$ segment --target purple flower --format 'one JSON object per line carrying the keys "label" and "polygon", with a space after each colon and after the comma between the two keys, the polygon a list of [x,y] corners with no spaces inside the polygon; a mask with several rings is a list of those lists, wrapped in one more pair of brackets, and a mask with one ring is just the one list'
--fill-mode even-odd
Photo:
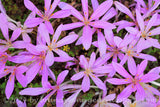
{"label": "purple flower", "polygon": [[[117,98],[117,102],[120,102],[126,100],[131,94],[133,92],[137,91],[135,95],[137,101],[141,101],[145,99],[147,95],[146,91],[145,93],[146,88],[145,84],[152,81],[159,79],[160,75],[159,77],[159,71],[160,73],[159,69],[154,69],[150,71],[146,74],[143,74],[144,71],[147,65],[147,60],[142,61],[136,68],[136,65],[132,66],[133,65],[128,66],[129,68],[129,70],[132,75],[131,75],[124,69],[122,65],[118,64],[119,63],[112,62],[112,64],[114,68],[119,74],[125,78],[125,79],[112,78],[107,80],[108,82],[116,85],[129,84],[118,96]],[[152,90],[150,95],[152,94],[153,97],[153,93],[154,94],[158,92],[156,90]],[[157,94],[160,95],[160,93]],[[149,88],[148,86],[147,88]],[[149,92],[148,90],[147,92]]]}
{"label": "purple flower", "polygon": [[63,107],[63,101],[64,95],[68,93],[69,91],[69,89],[79,89],[80,87],[79,85],[75,85],[67,84],[67,81],[66,83],[62,83],[67,75],[69,71],[68,70],[64,70],[66,71],[63,71],[58,75],[56,84],[55,86],[51,86],[47,81],[46,84],[41,88],[27,88],[21,91],[20,94],[23,95],[28,95],[35,96],[45,93],[50,93],[42,99],[37,105],[37,107],[43,107],[43,106],[47,100],[49,100],[51,96],[55,93],[57,94],[56,97],[56,106],[59,107]]}
{"label": "purple flower", "polygon": [[[112,31],[108,30],[106,30],[105,33],[105,39],[103,35],[99,30],[98,33],[98,41],[94,42],[93,43],[94,46],[98,47],[100,52],[100,56],[103,58],[104,57],[108,57],[109,60],[112,56],[114,58],[111,60],[117,62],[117,58],[118,56],[120,60],[122,60],[124,56],[124,55],[121,50],[123,47],[128,45],[134,38],[134,36],[132,35],[128,35],[127,33],[123,41],[120,37],[114,36]],[[107,41],[109,45],[107,45],[106,41],[107,39]]]}
{"label": "purple flower", "polygon": [[[48,33],[47,29],[44,24],[41,24],[39,27],[39,32],[41,35],[42,39],[43,39],[47,42],[47,46],[44,44],[40,44],[38,45],[38,49],[42,50],[46,50],[47,51],[46,60],[45,58],[45,63],[49,66],[51,66],[54,62],[55,61],[63,62],[74,59],[71,57],[65,52],[57,48],[60,48],[62,46],[73,43],[78,37],[78,35],[73,32],[72,31],[69,35],[58,41],[58,39],[61,33],[63,26],[64,25],[60,25],[55,32],[53,36],[52,41],[50,41],[49,33]],[[53,54],[53,52],[54,52],[60,56],[60,57],[55,58]]]}
{"label": "purple flower", "polygon": [[3,72],[4,69],[6,64],[7,60],[10,60],[11,59],[10,55],[9,55],[6,53],[0,52],[0,72]]}
{"label": "purple flower", "polygon": [[99,99],[97,103],[94,107],[121,107],[119,105],[112,103],[107,102],[110,101],[114,100],[116,95],[115,94],[111,94],[109,95],[108,95],[101,99]]}
{"label": "purple flower", "polygon": [[9,38],[8,29],[8,22],[6,17],[2,12],[0,15],[0,20],[1,18],[0,23],[0,27],[3,35],[6,40],[4,40],[0,39],[0,45],[1,43],[0,48],[0,52],[4,52],[9,48],[14,48],[12,47],[17,48],[25,48],[25,45],[23,41],[14,41],[20,36],[21,30],[20,28],[19,28],[15,30],[14,31],[12,34],[11,38]]}
{"label": "purple flower", "polygon": [[12,93],[14,89],[14,86],[15,76],[16,78],[20,84],[24,87],[28,86],[27,85],[27,80],[25,76],[22,74],[28,70],[29,69],[25,66],[21,66],[17,67],[13,66],[6,66],[6,67],[3,72],[0,72],[0,78],[1,78],[9,74],[10,74],[9,79],[6,86],[5,91],[5,93],[8,100],[12,94]]}
{"label": "purple flower", "polygon": [[53,18],[63,18],[69,16],[71,12],[69,11],[71,10],[66,9],[68,10],[61,10],[54,13],[53,12],[57,6],[60,1],[61,0],[54,0],[54,1],[51,5],[51,0],[44,0],[44,5],[45,3],[44,9],[44,13],[43,13],[39,10],[37,8],[30,0],[24,0],[24,3],[27,9],[28,8],[30,10],[34,12],[39,16],[40,16],[40,17],[28,19],[25,24],[26,24],[27,27],[34,27],[42,23],[43,22],[44,22],[46,26],[48,31],[50,31],[48,32],[52,34],[54,33],[52,25],[49,20]]}
{"label": "purple flower", "polygon": [[140,31],[137,31],[139,30],[132,28],[133,29],[129,28],[126,29],[130,29],[129,32],[133,34],[133,33],[137,32],[137,38],[141,38],[140,39],[137,44],[137,52],[140,52],[144,49],[148,48],[152,46],[160,49],[160,45],[157,39],[154,39],[150,37],[156,35],[160,34],[160,27],[155,28],[152,30],[150,30],[153,25],[157,20],[157,14],[154,14],[150,20],[148,22],[146,26],[143,18],[138,10],[136,10],[136,16],[139,27],[140,27]]}
{"label": "purple flower", "polygon": [[136,6],[137,4],[136,8],[137,7],[142,14],[143,12],[143,18],[149,17],[150,16],[156,13],[160,12],[160,10],[154,10],[159,6],[160,2],[159,0],[148,0],[148,1],[147,5],[144,1],[145,0],[134,0],[137,2]]}
{"label": "purple flower", "polygon": [[39,49],[35,46],[31,44],[26,44],[27,50],[30,52],[23,52],[18,55],[12,57],[11,61],[17,63],[22,63],[31,62],[30,66],[29,64],[29,69],[26,73],[27,81],[27,83],[29,83],[34,79],[38,72],[41,76],[42,74],[42,84],[46,81],[48,81],[48,76],[50,76],[54,81],[55,79],[55,77],[53,73],[50,69],[49,66],[47,66],[45,62],[46,58],[46,53],[45,51],[37,50]]}
{"label": "purple flower", "polygon": [[137,49],[136,42],[137,44],[137,39],[134,39],[129,45],[129,46],[124,47],[121,49],[125,54],[125,55],[122,59],[120,63],[123,65],[123,63],[124,65],[127,60],[128,66],[131,66],[132,64],[133,68],[136,68],[135,62],[133,57],[140,58],[141,59],[145,59],[151,61],[156,61],[157,59],[156,58],[152,56],[147,54],[139,53],[138,54]]}
{"label": "purple flower", "polygon": [[62,2],[59,3],[59,7],[62,9],[71,9],[72,15],[74,16],[82,22],[71,23],[73,24],[68,24],[64,25],[63,30],[68,30],[79,27],[84,26],[83,29],[83,33],[81,37],[79,39],[80,43],[82,43],[85,49],[88,50],[90,47],[92,42],[92,38],[93,30],[92,31],[91,27],[96,28],[110,29],[114,29],[115,27],[114,25],[103,20],[96,20],[106,13],[107,10],[112,6],[113,2],[112,0],[108,0],[104,2],[100,5],[97,8],[90,17],[89,19],[88,6],[88,0],[81,0],[82,4],[82,5],[84,16],[80,15],[82,14],[80,13],[74,8],[66,3]]}
{"label": "purple flower", "polygon": [[87,58],[84,57],[84,55],[81,55],[80,58],[80,66],[85,70],[80,71],[82,72],[77,73],[71,77],[71,80],[75,80],[73,81],[81,79],[83,76],[82,85],[82,90],[85,92],[89,90],[90,88],[90,77],[93,81],[97,86],[98,87],[103,90],[106,90],[106,86],[105,85],[97,76],[98,74],[102,74],[105,75],[103,74],[108,73],[112,71],[113,71],[113,70],[112,66],[107,65],[103,66],[103,65],[106,61],[107,60],[103,60],[100,58],[96,60],[96,56],[94,52],[93,52],[90,57],[90,59],[88,62]]}

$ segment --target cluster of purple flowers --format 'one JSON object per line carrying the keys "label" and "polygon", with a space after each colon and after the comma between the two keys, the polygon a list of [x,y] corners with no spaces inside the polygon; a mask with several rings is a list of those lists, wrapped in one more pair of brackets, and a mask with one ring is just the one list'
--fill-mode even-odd
{"label": "cluster of purple flowers", "polygon": [[[53,94],[56,94],[56,107],[73,107],[80,92],[86,93],[91,88],[98,88],[101,94],[99,94],[99,98],[95,107],[119,107],[118,103],[122,103],[126,107],[156,107],[160,106],[160,102],[155,96],[155,95],[160,97],[160,92],[149,84],[160,78],[160,67],[156,67],[149,71],[148,73],[144,72],[147,66],[148,61],[158,61],[155,57],[141,52],[145,49],[152,47],[160,49],[160,44],[158,40],[153,37],[160,34],[160,10],[157,9],[160,3],[160,0],[148,0],[148,4],[143,0],[135,0],[134,4],[130,5],[131,10],[119,1],[107,0],[100,4],[99,4],[97,0],[91,0],[93,11],[91,15],[90,15],[88,7],[88,0],[81,0],[83,14],[69,4],[58,0],[50,1],[52,0],[44,0],[44,13],[40,10],[29,0],[24,0],[25,7],[31,11],[31,12],[23,24],[15,21],[8,16],[0,0],[0,28],[3,35],[3,39],[0,39],[0,78],[9,75],[5,91],[6,96],[8,100],[13,93],[14,87],[15,77],[22,86],[25,87],[35,78],[37,74],[43,78],[41,79],[42,87],[28,87],[18,93],[21,95],[26,95],[35,96],[46,93],[48,94],[38,102],[37,107],[43,107],[46,102],[51,98]],[[82,44],[85,50],[90,49],[91,45],[95,46],[98,50],[97,52],[92,52],[90,58],[80,55],[78,59],[75,58],[68,55],[61,47],[70,44],[74,45],[75,40],[76,41],[75,45],[80,45]],[[70,71],[66,70],[60,72],[57,79],[50,67],[54,66],[54,62],[67,62],[66,66],[70,67],[78,64],[79,67],[74,69],[75,73],[70,79],[72,80],[63,82]],[[79,20],[77,22],[66,24],[60,24],[55,30],[50,19],[69,17],[71,15]],[[107,94],[107,89],[106,84],[110,83],[114,85],[126,85],[125,89],[116,97],[116,94]],[[82,28],[82,34],[79,35],[72,31],[66,36],[62,38],[60,37],[62,31],[71,30],[76,28]],[[127,31],[123,38],[118,36],[114,36],[114,28],[118,33],[121,29]],[[125,20],[115,21],[111,23],[112,19],[118,18],[119,14],[124,14],[129,17]],[[34,27],[37,27],[37,32],[36,41],[33,41],[30,37]],[[7,50],[11,48],[22,50],[15,53],[9,53]],[[17,103],[19,107],[26,107],[26,104],[17,99]],[[7,66],[5,62],[10,61],[17,64],[14,66]],[[143,60],[140,64],[136,64],[135,58],[139,58]],[[81,79],[83,77],[81,84],[73,84],[73,81],[77,81]],[[63,100],[65,95],[69,93],[72,93],[67,99]],[[54,85],[48,81],[49,77],[53,79]],[[125,62],[128,66],[128,71],[124,68]],[[97,37],[97,41],[92,41],[93,36]],[[93,80],[95,86],[91,85],[90,80]],[[112,101],[116,98],[116,104],[108,101]],[[60,10],[55,12],[56,7],[60,7]],[[131,99],[135,101],[132,104]],[[13,34],[10,36],[10,31]],[[96,53],[99,52],[99,57]]]}

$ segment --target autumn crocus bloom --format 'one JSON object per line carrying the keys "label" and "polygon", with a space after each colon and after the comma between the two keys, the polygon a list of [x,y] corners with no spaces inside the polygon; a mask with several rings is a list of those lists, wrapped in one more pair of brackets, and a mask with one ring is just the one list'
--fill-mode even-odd
{"label": "autumn crocus bloom", "polygon": [[122,59],[120,63],[123,65],[123,63],[124,65],[127,60],[128,66],[134,67],[132,68],[137,68],[133,65],[135,65],[134,57],[137,58],[143,59],[151,61],[155,61],[158,60],[154,57],[150,55],[141,53],[139,52],[137,52],[137,46],[136,45],[137,41],[135,38],[128,46],[124,47],[121,49],[125,54],[125,55]]}
{"label": "autumn crocus bloom", "polygon": [[27,85],[27,80],[25,76],[22,74],[28,70],[29,69],[25,66],[21,66],[17,67],[13,66],[6,66],[6,67],[3,72],[0,72],[0,78],[1,78],[9,74],[10,74],[7,84],[5,89],[5,93],[8,100],[12,94],[13,90],[14,90],[14,86],[15,78],[16,76],[16,78],[20,84],[24,87],[28,86]]}
{"label": "autumn crocus bloom", "polygon": [[98,99],[97,104],[93,107],[121,107],[119,105],[112,103],[108,102],[114,100],[116,95],[114,94],[110,94],[101,99]]}
{"label": "autumn crocus bloom", "polygon": [[92,79],[97,86],[98,87],[103,90],[106,90],[106,86],[105,85],[97,76],[99,74],[103,74],[111,72],[113,68],[112,67],[112,66],[107,65],[103,66],[103,64],[107,61],[100,59],[102,58],[100,58],[96,60],[96,56],[94,52],[91,55],[91,56],[88,62],[87,58],[84,57],[84,55],[81,55],[79,59],[80,59],[80,65],[84,70],[78,73],[77,73],[71,77],[71,80],[75,80],[73,81],[81,79],[83,76],[82,85],[82,90],[85,92],[89,90],[90,88],[90,78]]}
{"label": "autumn crocus bloom", "polygon": [[54,0],[54,1],[51,5],[51,0],[44,0],[44,5],[45,3],[44,9],[44,13],[37,9],[37,7],[29,0],[24,0],[24,5],[25,3],[26,8],[36,13],[36,14],[41,17],[39,17],[28,19],[26,22],[26,26],[29,27],[34,27],[42,23],[43,22],[44,22],[49,32],[49,33],[53,34],[54,30],[53,32],[53,28],[52,25],[49,20],[53,18],[63,18],[69,16],[71,14],[70,10],[61,10],[54,13],[53,12],[57,6],[60,1],[61,0]]}
{"label": "autumn crocus bloom", "polygon": [[83,45],[86,50],[88,50],[90,47],[92,42],[92,38],[93,32],[91,28],[91,27],[96,28],[110,29],[114,29],[115,27],[114,25],[103,20],[96,20],[106,13],[107,10],[112,6],[113,2],[112,0],[108,0],[104,2],[100,5],[97,8],[92,14],[89,19],[88,6],[88,0],[81,0],[82,4],[82,5],[84,16],[80,15],[82,14],[80,13],[74,8],[68,4],[63,2],[61,2],[59,3],[59,7],[62,9],[71,9],[72,15],[74,16],[82,22],[77,22],[69,24],[65,24],[63,28],[63,30],[68,30],[79,27],[84,26],[83,29],[83,33],[81,37],[80,36],[79,40]]}
{"label": "autumn crocus bloom", "polygon": [[[44,24],[42,24],[38,27],[40,28],[38,29],[41,36],[47,44],[47,47],[46,44],[39,44],[38,47],[39,47],[38,49],[47,51],[46,60],[45,58],[45,63],[49,66],[51,66],[54,62],[55,60],[60,62],[64,62],[70,60],[74,59],[71,57],[65,52],[59,49],[62,46],[73,43],[78,37],[78,35],[73,32],[72,32],[67,36],[58,41],[59,38],[63,27],[62,23],[58,28],[57,28],[54,35],[53,36],[52,41],[50,41],[50,37],[48,32],[47,29]],[[53,52],[54,52],[60,56],[60,57],[55,58],[53,54]]]}
{"label": "autumn crocus bloom", "polygon": [[27,81],[27,83],[29,83],[34,79],[38,72],[41,76],[42,74],[42,85],[43,83],[43,82],[48,80],[48,76],[50,76],[54,81],[55,79],[55,77],[53,73],[50,69],[49,66],[47,66],[45,62],[46,58],[46,53],[45,51],[37,50],[39,49],[35,46],[31,44],[26,44],[26,45],[28,52],[23,52],[18,55],[12,57],[11,60],[13,62],[18,63],[22,63],[31,62],[30,67],[29,65],[29,69],[26,73]]}
{"label": "autumn crocus bloom", "polygon": [[68,70],[64,70],[66,71],[62,71],[58,76],[57,79],[56,84],[55,86],[51,86],[47,81],[46,84],[44,84],[42,88],[38,87],[39,88],[27,88],[21,91],[20,94],[23,95],[28,95],[35,96],[45,93],[50,93],[42,99],[37,105],[37,107],[43,107],[47,100],[49,100],[51,96],[55,93],[57,94],[56,97],[56,107],[63,107],[63,100],[65,93],[66,95],[68,91],[67,90],[75,88],[73,89],[79,89],[80,87],[79,85],[75,85],[64,83],[62,83],[67,75],[69,71]]}
{"label": "autumn crocus bloom", "polygon": [[13,31],[11,38],[9,38],[8,29],[8,22],[6,17],[2,12],[0,15],[0,20],[1,18],[0,23],[0,27],[3,35],[6,40],[4,40],[0,39],[0,52],[4,52],[9,48],[14,48],[12,47],[17,48],[25,48],[24,42],[22,41],[15,41],[20,35],[21,31],[20,28]]}
{"label": "autumn crocus bloom", "polygon": [[152,46],[160,49],[160,45],[157,39],[154,39],[150,37],[153,36],[160,34],[160,27],[155,28],[152,30],[150,30],[153,25],[157,20],[157,14],[154,14],[150,20],[148,21],[147,25],[145,24],[144,19],[141,15],[139,11],[136,9],[136,16],[137,20],[140,30],[139,32],[137,29],[132,28],[132,31],[131,28],[126,28],[131,30],[128,31],[133,34],[136,32],[137,32],[137,38],[141,38],[140,39],[137,44],[137,52],[140,52],[144,49],[148,48]]}
{"label": "autumn crocus bloom", "polygon": [[[160,76],[159,75],[160,70],[158,69],[153,70],[155,71],[150,71],[146,74],[143,74],[144,71],[147,65],[147,60],[145,60],[141,62],[140,65],[139,65],[135,68],[133,68],[131,64],[131,66],[127,66],[129,67],[129,70],[132,75],[131,75],[124,69],[122,65],[114,62],[112,62],[112,64],[114,68],[119,74],[125,78],[125,79],[112,78],[107,80],[108,82],[116,85],[129,84],[118,96],[117,98],[117,102],[120,102],[126,100],[131,94],[131,93],[136,91],[136,92],[135,96],[137,101],[142,101],[146,98],[147,94],[146,92],[145,94],[146,87],[144,87],[144,83],[145,84],[152,81],[159,79]],[[150,93],[153,93],[158,92],[154,90]],[[135,66],[137,65],[132,65],[134,66]],[[160,96],[160,93],[159,94]]]}

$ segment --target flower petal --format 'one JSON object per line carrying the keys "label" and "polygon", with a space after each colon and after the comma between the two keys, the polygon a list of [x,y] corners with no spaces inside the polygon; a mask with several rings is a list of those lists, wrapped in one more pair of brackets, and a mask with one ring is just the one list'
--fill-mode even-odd
{"label": "flower petal", "polygon": [[144,25],[145,27],[144,23],[144,20],[139,11],[139,10],[136,9],[136,19],[140,28],[141,32],[145,31],[144,30]]}
{"label": "flower petal", "polygon": [[65,10],[66,9],[71,9],[72,15],[78,19],[82,21],[84,20],[83,16],[79,13],[81,12],[78,12],[75,8],[68,4],[64,2],[60,2],[58,5],[61,9]]}
{"label": "flower petal", "polygon": [[129,79],[130,80],[126,79],[122,79],[114,78],[110,78],[112,79],[107,79],[107,83],[108,82],[112,84],[117,85],[127,84],[133,82]]}
{"label": "flower petal", "polygon": [[27,81],[28,79],[27,83],[30,83],[35,77],[40,69],[41,65],[39,64],[42,62],[38,62],[30,68],[26,73]]}
{"label": "flower petal", "polygon": [[14,89],[14,87],[15,75],[11,74],[9,77],[9,79],[6,86],[5,91],[5,93],[8,100],[12,94],[12,93]]}
{"label": "flower petal", "polygon": [[116,7],[117,8],[122,12],[126,14],[134,21],[135,21],[135,20],[131,11],[125,6],[119,2],[117,1],[114,2],[114,3]]}
{"label": "flower petal", "polygon": [[105,21],[100,20],[98,21],[90,22],[89,25],[95,28],[99,28],[108,29],[110,30],[116,28],[115,25],[114,25],[110,23]]}
{"label": "flower petal", "polygon": [[90,57],[89,63],[89,67],[92,67],[94,63],[96,58],[96,55],[93,51]]}
{"label": "flower petal", "polygon": [[88,62],[84,55],[80,55],[79,59],[80,61],[80,63],[79,64],[83,67],[81,68],[87,69],[89,65],[88,66]]}
{"label": "flower petal", "polygon": [[137,101],[143,101],[145,97],[145,92],[142,86],[138,83],[136,85],[137,91],[135,96]]}
{"label": "flower petal", "polygon": [[72,79],[73,81],[81,79],[84,75],[84,72],[80,72],[75,74],[71,77],[71,81]]}
{"label": "flower petal", "polygon": [[141,62],[137,69],[137,75],[141,75],[143,73],[147,66],[148,61],[146,60],[145,60]]}
{"label": "flower petal", "polygon": [[113,0],[108,0],[106,1],[105,1],[99,5],[95,11],[93,13],[90,18],[90,21],[94,20],[102,16],[103,14],[104,16],[104,12],[105,14],[107,10],[112,6],[113,2]]}
{"label": "flower petal", "polygon": [[82,81],[82,88],[83,92],[85,92],[89,90],[90,88],[90,78],[86,75],[85,75]]}
{"label": "flower petal", "polygon": [[84,23],[80,22],[74,22],[76,23],[67,24],[63,25],[63,31],[68,30],[69,30],[80,27],[84,25]]}
{"label": "flower petal", "polygon": [[91,78],[97,86],[98,87],[103,90],[106,90],[106,86],[105,85],[96,75],[92,74],[90,76]]}
{"label": "flower petal", "polygon": [[67,36],[66,36],[57,42],[57,47],[61,47],[62,46],[73,43],[78,37],[78,35],[73,32],[72,32]]}
{"label": "flower petal", "polygon": [[27,88],[19,92],[20,95],[26,95],[35,96],[45,93],[50,89],[48,88]]}
{"label": "flower petal", "polygon": [[52,18],[63,18],[67,17],[71,14],[71,10],[69,9],[64,9],[66,10],[61,10],[54,13],[51,17]]}
{"label": "flower petal", "polygon": [[17,29],[13,31],[12,35],[10,40],[13,41],[15,40],[20,36],[21,32],[21,28],[17,28]]}
{"label": "flower petal", "polygon": [[62,90],[58,90],[57,92],[56,101],[56,107],[63,107],[63,99],[64,95],[63,97],[63,91]]}
{"label": "flower petal", "polygon": [[128,85],[117,97],[117,102],[116,100],[117,103],[121,102],[125,100],[130,96],[133,91],[132,84]]}
{"label": "flower petal", "polygon": [[50,21],[45,21],[45,25],[49,33],[53,35],[54,32],[52,24],[51,25]]}
{"label": "flower petal", "polygon": [[112,62],[112,64],[115,70],[121,75],[126,78],[131,78],[130,74],[124,69],[122,65],[115,62]]}
{"label": "flower petal", "polygon": [[103,32],[98,31],[98,46],[100,54],[101,57],[106,54],[106,51],[107,47],[105,39],[103,34],[101,33]]}
{"label": "flower petal", "polygon": [[57,79],[57,85],[59,85],[63,82],[69,71],[67,70],[62,71],[58,76]]}
{"label": "flower petal", "polygon": [[81,41],[85,49],[88,50],[90,48],[92,41],[92,29],[88,26],[84,26],[83,31],[83,32],[82,36]]}
{"label": "flower petal", "polygon": [[25,25],[29,28],[35,27],[36,26],[43,22],[43,19],[41,18],[32,18],[27,20],[26,19]]}
{"label": "flower petal", "polygon": [[146,54],[140,53],[136,56],[135,57],[148,60],[151,61],[156,61],[157,59],[153,56]]}
{"label": "flower petal", "polygon": [[85,18],[88,19],[88,0],[81,0],[83,11]]}
{"label": "flower petal", "polygon": [[128,60],[128,68],[131,74],[134,75],[136,74],[137,70],[136,64],[133,58],[134,57],[129,57]]}
{"label": "flower petal", "polygon": [[54,56],[52,51],[48,51],[46,56],[45,61],[46,65],[50,66],[53,65],[54,61]]}
{"label": "flower petal", "polygon": [[106,14],[103,16],[101,20],[105,20],[106,21],[110,19],[116,15],[117,13],[117,12],[112,6],[112,8],[108,10]]}
{"label": "flower petal", "polygon": [[156,27],[158,28],[155,28],[149,32],[147,33],[150,34],[150,36],[159,35],[160,33],[160,27]]}

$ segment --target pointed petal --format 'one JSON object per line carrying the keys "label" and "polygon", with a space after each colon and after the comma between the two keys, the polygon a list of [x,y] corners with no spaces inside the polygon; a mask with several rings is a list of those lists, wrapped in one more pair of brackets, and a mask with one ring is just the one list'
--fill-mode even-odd
{"label": "pointed petal", "polygon": [[63,107],[63,99],[64,95],[63,97],[63,91],[62,90],[58,90],[57,92],[56,101],[56,107]]}
{"label": "pointed petal", "polygon": [[88,19],[88,0],[81,0],[83,11],[85,18]]}
{"label": "pointed petal", "polygon": [[49,10],[50,9],[51,1],[52,0],[44,0],[45,8],[47,10]]}
{"label": "pointed petal", "polygon": [[38,62],[30,68],[26,73],[27,81],[28,79],[27,83],[30,83],[35,77],[40,69],[41,65],[40,66],[40,62]]}
{"label": "pointed petal", "polygon": [[33,10],[37,9],[35,5],[29,0],[24,0],[24,4],[26,8],[32,11],[35,11]]}
{"label": "pointed petal", "polygon": [[44,39],[47,43],[49,46],[50,44],[50,37],[48,31],[48,30],[45,25],[44,23],[41,23],[38,28],[38,32],[39,32],[43,40]]}
{"label": "pointed petal", "polygon": [[133,82],[131,80],[123,79],[111,78],[112,79],[107,79],[107,83],[108,82],[112,84],[117,85],[127,84]]}
{"label": "pointed petal", "polygon": [[43,107],[46,102],[56,91],[57,90],[54,90],[51,92],[40,101],[38,102],[37,107]]}
{"label": "pointed petal", "polygon": [[90,78],[86,75],[85,75],[82,81],[82,88],[83,92],[85,92],[89,90],[90,88]]}
{"label": "pointed petal", "polygon": [[157,59],[153,56],[147,54],[139,53],[137,57],[136,55],[135,57],[148,60],[151,61],[156,61]]}
{"label": "pointed petal", "polygon": [[59,55],[61,59],[57,60],[58,58],[55,57],[55,61],[57,61],[60,62],[58,61],[62,62],[60,61],[65,62],[71,60],[73,60],[73,58],[71,57],[65,52],[59,49],[58,50],[54,50],[54,52],[55,52]]}
{"label": "pointed petal", "polygon": [[62,10],[69,9],[71,9],[72,15],[78,19],[82,21],[84,20],[83,16],[79,13],[81,12],[78,12],[75,8],[68,4],[64,2],[60,2],[58,5]]}
{"label": "pointed petal", "polygon": [[90,57],[89,63],[89,67],[92,67],[94,63],[96,58],[96,55],[93,51]]}
{"label": "pointed petal", "polygon": [[124,69],[122,65],[114,62],[112,62],[112,64],[115,70],[121,75],[126,78],[131,78],[130,74]]}
{"label": "pointed petal", "polygon": [[12,46],[15,48],[21,49],[26,48],[26,43],[23,41],[14,41],[16,42],[12,43]]}
{"label": "pointed petal", "polygon": [[83,32],[82,36],[81,41],[85,49],[88,50],[90,48],[92,41],[92,29],[88,26],[84,26],[83,31]]}
{"label": "pointed petal", "polygon": [[30,43],[31,41],[31,39],[27,33],[22,33],[22,37],[24,42],[26,42]]}
{"label": "pointed petal", "polygon": [[84,25],[84,23],[80,22],[74,22],[76,23],[67,24],[63,25],[63,31],[68,30],[69,30],[80,27]]}
{"label": "pointed petal", "polygon": [[33,18],[26,20],[26,22],[25,23],[28,28],[31,28],[36,26],[43,22],[43,19],[41,18]]}
{"label": "pointed petal", "polygon": [[106,90],[106,86],[105,85],[96,75],[92,74],[90,76],[91,78],[97,86],[98,87],[103,90]]}
{"label": "pointed petal", "polygon": [[139,32],[136,28],[132,27],[125,27],[125,28],[130,34],[137,35],[138,31]]}
{"label": "pointed petal", "polygon": [[67,10],[61,10],[54,13],[51,17],[52,18],[63,18],[67,17],[71,14],[71,10],[69,9],[65,9]]}
{"label": "pointed petal", "polygon": [[61,26],[60,24],[53,35],[52,42],[52,44],[56,43],[60,35],[63,28],[63,27],[62,23]]}
{"label": "pointed petal", "polygon": [[117,103],[121,102],[127,99],[131,94],[133,90],[132,85],[133,84],[128,85],[117,97]]}
{"label": "pointed petal", "polygon": [[143,38],[142,38],[138,41],[137,46],[137,53],[141,52],[141,51],[150,47],[152,47],[152,44]]}
{"label": "pointed petal", "polygon": [[21,28],[19,28],[13,31],[13,32],[10,40],[13,41],[15,40],[20,36],[21,32]]}
{"label": "pointed petal", "polygon": [[109,0],[105,1],[99,5],[95,11],[93,13],[90,18],[90,21],[94,20],[100,17],[105,14],[108,9],[112,6],[113,2],[113,0]]}
{"label": "pointed petal", "polygon": [[112,7],[112,8],[108,10],[106,14],[103,16],[101,20],[103,20],[107,21],[116,15],[117,15],[117,11]]}
{"label": "pointed petal", "polygon": [[54,56],[52,52],[53,51],[48,51],[46,56],[45,61],[46,65],[50,66],[53,65],[54,61]]}
{"label": "pointed petal", "polygon": [[84,72],[80,72],[75,74],[71,77],[71,81],[72,79],[73,81],[81,79],[84,75]]}
{"label": "pointed petal", "polygon": [[91,0],[92,5],[94,12],[98,7],[99,5],[98,0]]}
{"label": "pointed petal", "polygon": [[145,92],[142,86],[138,83],[136,85],[137,91],[135,96],[137,101],[143,101],[145,97]]}
{"label": "pointed petal", "polygon": [[111,101],[115,99],[116,95],[117,94],[110,94],[103,98],[105,101]]}
{"label": "pointed petal", "polygon": [[133,58],[134,57],[129,57],[128,60],[128,68],[131,74],[134,75],[136,74],[137,70],[136,64]]}
{"label": "pointed petal", "polygon": [[90,22],[89,25],[95,28],[98,28],[109,29],[109,30],[117,28],[115,27],[116,26],[110,23],[105,21],[100,20],[98,21]]}
{"label": "pointed petal", "polygon": [[144,75],[141,77],[141,82],[142,82],[146,83],[151,82],[160,78],[160,76],[156,73],[148,73]]}
{"label": "pointed petal", "polygon": [[63,82],[69,71],[67,70],[62,71],[58,76],[57,79],[57,85],[59,85]]}
{"label": "pointed petal", "polygon": [[150,38],[146,40],[148,41],[146,42],[148,42],[154,47],[160,49],[160,44],[158,40],[156,39]]}
{"label": "pointed petal", "polygon": [[45,21],[45,25],[49,33],[53,35],[54,32],[52,24],[51,25],[50,21]]}
{"label": "pointed petal", "polygon": [[152,36],[160,34],[160,27],[156,27],[158,28],[155,28],[149,32],[147,33],[150,34],[150,36]]}
{"label": "pointed petal", "polygon": [[146,28],[145,27],[145,32],[148,32],[152,26],[153,26],[157,19],[157,12],[156,15],[155,13],[149,21]]}
{"label": "pointed petal", "polygon": [[14,87],[15,75],[11,74],[9,77],[9,79],[6,86],[5,91],[5,93],[8,100],[12,94],[12,93],[14,89]]}
{"label": "pointed petal", "polygon": [[137,74],[137,75],[141,75],[143,73],[147,66],[148,61],[147,60],[143,60],[145,61],[142,61],[138,67]]}
{"label": "pointed petal", "polygon": [[145,31],[144,30],[144,25],[145,27],[144,23],[144,20],[139,11],[139,10],[136,9],[136,19],[140,28],[141,32]]}
{"label": "pointed petal", "polygon": [[35,96],[45,93],[50,89],[48,88],[27,88],[19,92],[20,95],[26,95]]}
{"label": "pointed petal", "polygon": [[57,47],[59,47],[69,44],[73,43],[78,37],[78,35],[73,32],[72,31],[69,35],[63,38],[57,42]]}
{"label": "pointed petal", "polygon": [[114,3],[116,7],[117,8],[122,12],[126,14],[134,21],[135,20],[132,13],[131,12],[128,8],[119,2],[117,1],[114,2]]}
{"label": "pointed petal", "polygon": [[107,47],[105,39],[102,33],[103,32],[98,31],[98,46],[100,54],[101,57],[106,54],[106,51]]}
{"label": "pointed petal", "polygon": [[79,65],[80,64],[84,69],[87,69],[89,65],[88,66],[88,62],[84,55],[80,55],[79,59],[80,61]]}

